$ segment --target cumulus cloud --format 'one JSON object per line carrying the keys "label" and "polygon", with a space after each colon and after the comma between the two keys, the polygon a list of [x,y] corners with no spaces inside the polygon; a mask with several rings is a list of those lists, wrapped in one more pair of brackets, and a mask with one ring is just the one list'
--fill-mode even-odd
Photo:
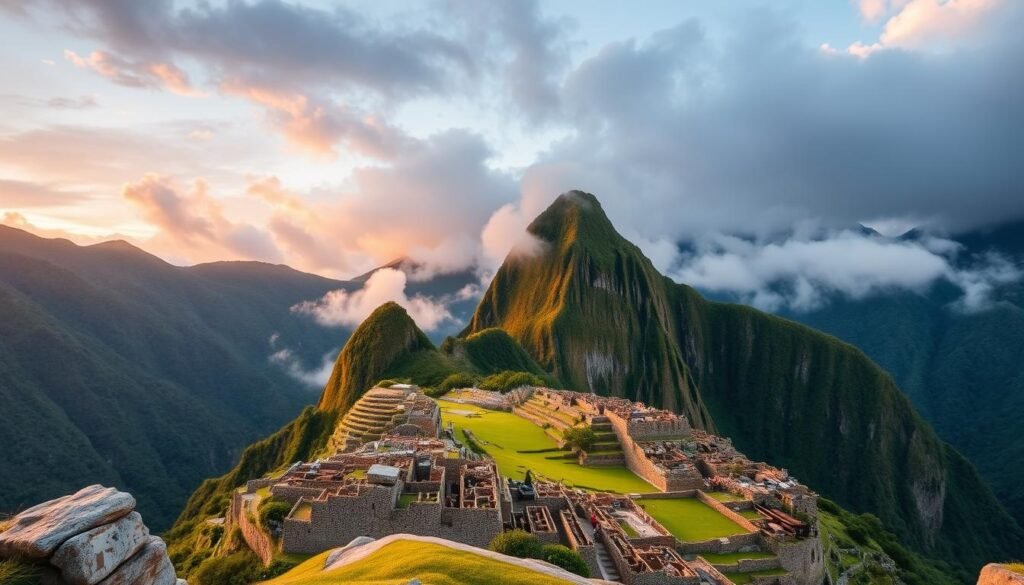
{"label": "cumulus cloud", "polygon": [[[293,194],[281,193],[280,183],[267,182],[254,194],[276,208],[268,226],[277,239],[292,252],[300,256],[305,266],[349,271],[349,275],[367,271],[396,258],[409,257],[420,264],[419,278],[464,269],[476,263],[480,248],[480,233],[495,208],[515,198],[515,184],[512,176],[488,168],[487,161],[493,153],[479,135],[461,131],[449,131],[424,140],[409,142],[387,166],[362,167],[356,170],[349,181],[333,190],[333,196],[320,203],[305,203]],[[363,264],[356,264],[354,258],[360,258]]]}
{"label": "cumulus cloud", "polygon": [[177,246],[192,250],[202,250],[203,254],[217,253],[228,254],[230,258],[254,259],[268,261],[281,261],[280,253],[268,233],[254,226],[227,220],[220,202],[209,194],[206,182],[201,179],[195,180],[187,190],[182,189],[172,179],[154,174],[148,174],[138,181],[125,184],[122,189],[124,199],[136,206],[147,221],[158,229],[157,240],[163,240],[165,246],[170,248]]}
{"label": "cumulus cloud", "polygon": [[320,324],[330,326],[346,326],[355,327],[381,305],[389,301],[395,302],[407,310],[410,316],[423,331],[432,331],[455,319],[444,305],[421,295],[407,296],[405,291],[407,280],[406,274],[399,270],[384,268],[373,273],[361,289],[354,291],[340,289],[329,292],[318,300],[302,302],[292,307],[293,312],[310,315]]}
{"label": "cumulus cloud", "polygon": [[806,311],[818,309],[835,296],[857,300],[893,291],[913,291],[923,294],[939,280],[945,280],[959,287],[964,294],[956,305],[963,310],[974,311],[988,307],[994,287],[1019,279],[1023,274],[1012,262],[995,254],[964,262],[955,262],[961,246],[949,240],[933,237],[909,241],[891,239],[845,230],[820,234],[812,239],[793,237],[773,242],[758,242],[722,235],[711,236],[696,245],[695,251],[684,256],[671,275],[675,279],[710,292],[731,294],[762,309],[772,311],[783,309]]}

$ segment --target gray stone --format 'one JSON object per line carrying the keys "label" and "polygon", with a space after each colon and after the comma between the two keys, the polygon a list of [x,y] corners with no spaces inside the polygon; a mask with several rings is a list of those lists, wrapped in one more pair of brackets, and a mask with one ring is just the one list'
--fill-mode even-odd
{"label": "gray stone", "polygon": [[60,546],[51,558],[50,563],[61,569],[64,579],[72,585],[94,585],[109,575],[122,563],[148,542],[149,532],[138,513],[133,512],[112,523],[100,526],[73,537]]}
{"label": "gray stone", "polygon": [[188,584],[184,579],[180,579],[180,578],[176,580],[176,585],[188,585]]}
{"label": "gray stone", "polygon": [[126,515],[135,508],[135,500],[131,495],[112,488],[105,488],[99,485],[93,485],[85,488],[76,493],[37,505],[24,511],[12,519],[10,527],[0,535],[0,556],[22,556],[32,559],[41,559],[49,556],[64,542],[73,536],[101,525],[109,523]]}
{"label": "gray stone", "polygon": [[166,545],[159,537],[150,536],[143,548],[121,565],[111,574],[107,578],[100,582],[103,585],[175,585],[174,569],[166,552]]}

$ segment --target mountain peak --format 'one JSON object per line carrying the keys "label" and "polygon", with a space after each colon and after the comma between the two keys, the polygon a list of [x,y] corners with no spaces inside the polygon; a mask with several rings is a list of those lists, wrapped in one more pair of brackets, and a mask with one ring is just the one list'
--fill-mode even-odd
{"label": "mountain peak", "polygon": [[607,249],[628,243],[615,229],[597,198],[592,194],[577,190],[572,190],[559,195],[550,206],[529,224],[527,231],[542,240],[560,247],[579,245],[591,250]]}
{"label": "mountain peak", "polygon": [[353,404],[360,395],[381,379],[389,367],[398,360],[415,351],[435,348],[429,339],[419,328],[404,308],[394,302],[389,301],[376,308],[355,330],[340,353],[317,407],[322,410],[344,410]]}

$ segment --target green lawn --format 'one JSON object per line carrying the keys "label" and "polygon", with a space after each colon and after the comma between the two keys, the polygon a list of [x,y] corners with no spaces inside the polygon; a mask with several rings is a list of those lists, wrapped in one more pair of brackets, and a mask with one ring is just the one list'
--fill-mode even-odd
{"label": "green lawn", "polygon": [[710,563],[718,565],[730,565],[737,564],[739,560],[748,559],[761,559],[772,558],[776,555],[764,552],[737,552],[735,553],[700,553],[701,556]]}
{"label": "green lawn", "polygon": [[408,494],[400,494],[397,506],[398,509],[404,509],[409,507],[411,503],[415,502],[418,498],[418,494],[412,493]]}
{"label": "green lawn", "polygon": [[728,492],[720,492],[716,491],[714,492],[706,492],[706,495],[720,502],[739,502],[746,500],[742,497]]}
{"label": "green lawn", "polygon": [[398,585],[408,583],[413,577],[431,585],[474,585],[482,583],[500,583],[504,585],[567,585],[567,581],[466,552],[431,543],[411,541],[398,541],[388,545],[360,560],[335,570],[322,571],[328,553],[323,553],[312,558],[285,574],[263,585]]}
{"label": "green lawn", "polygon": [[[439,400],[444,425],[451,421],[455,427],[455,436],[461,440],[463,436],[463,428],[471,430],[488,454],[496,460],[502,474],[517,479],[523,479],[528,469],[537,475],[575,487],[618,493],[648,492],[657,491],[654,487],[622,466],[604,467],[582,467],[573,459],[563,459],[561,451],[550,451],[542,453],[521,453],[527,451],[551,450],[558,447],[542,428],[525,419],[511,413],[488,410],[465,404],[460,404]],[[472,412],[480,416],[466,416],[452,411]]]}
{"label": "green lawn", "polygon": [[745,585],[751,583],[756,576],[774,576],[785,575],[786,571],[782,569],[772,569],[770,570],[758,571],[746,573],[723,573],[737,585]]}
{"label": "green lawn", "polygon": [[764,518],[760,513],[753,509],[748,510],[742,510],[737,513],[741,516],[749,520],[760,520]]}
{"label": "green lawn", "polygon": [[745,529],[709,506],[695,498],[674,498],[672,499],[646,499],[637,501],[652,516],[682,542],[696,542],[747,533]]}

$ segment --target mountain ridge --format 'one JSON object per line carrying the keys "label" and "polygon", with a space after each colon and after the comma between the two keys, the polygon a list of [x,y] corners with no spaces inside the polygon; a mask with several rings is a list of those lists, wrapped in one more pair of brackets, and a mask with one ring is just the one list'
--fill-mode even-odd
{"label": "mountain ridge", "polygon": [[[535,255],[511,255],[493,279],[464,335],[489,327],[504,328],[565,385],[629,398],[687,413],[698,428],[712,424],[752,455],[785,464],[802,479],[846,507],[876,513],[904,539],[918,548],[939,555],[956,555],[974,570],[992,553],[1017,554],[1024,550],[1024,531],[1007,516],[967,461],[938,439],[886,373],[857,348],[802,325],[743,306],[707,301],[691,288],[660,275],[638,249],[615,232],[593,195],[571,192],[561,196],[527,228],[543,244]],[[965,534],[963,520],[974,515],[973,509],[990,520]],[[661,393],[661,387],[686,389],[680,393]],[[593,226],[578,226],[583,217],[593,219]],[[553,283],[549,295],[543,283]]]}

